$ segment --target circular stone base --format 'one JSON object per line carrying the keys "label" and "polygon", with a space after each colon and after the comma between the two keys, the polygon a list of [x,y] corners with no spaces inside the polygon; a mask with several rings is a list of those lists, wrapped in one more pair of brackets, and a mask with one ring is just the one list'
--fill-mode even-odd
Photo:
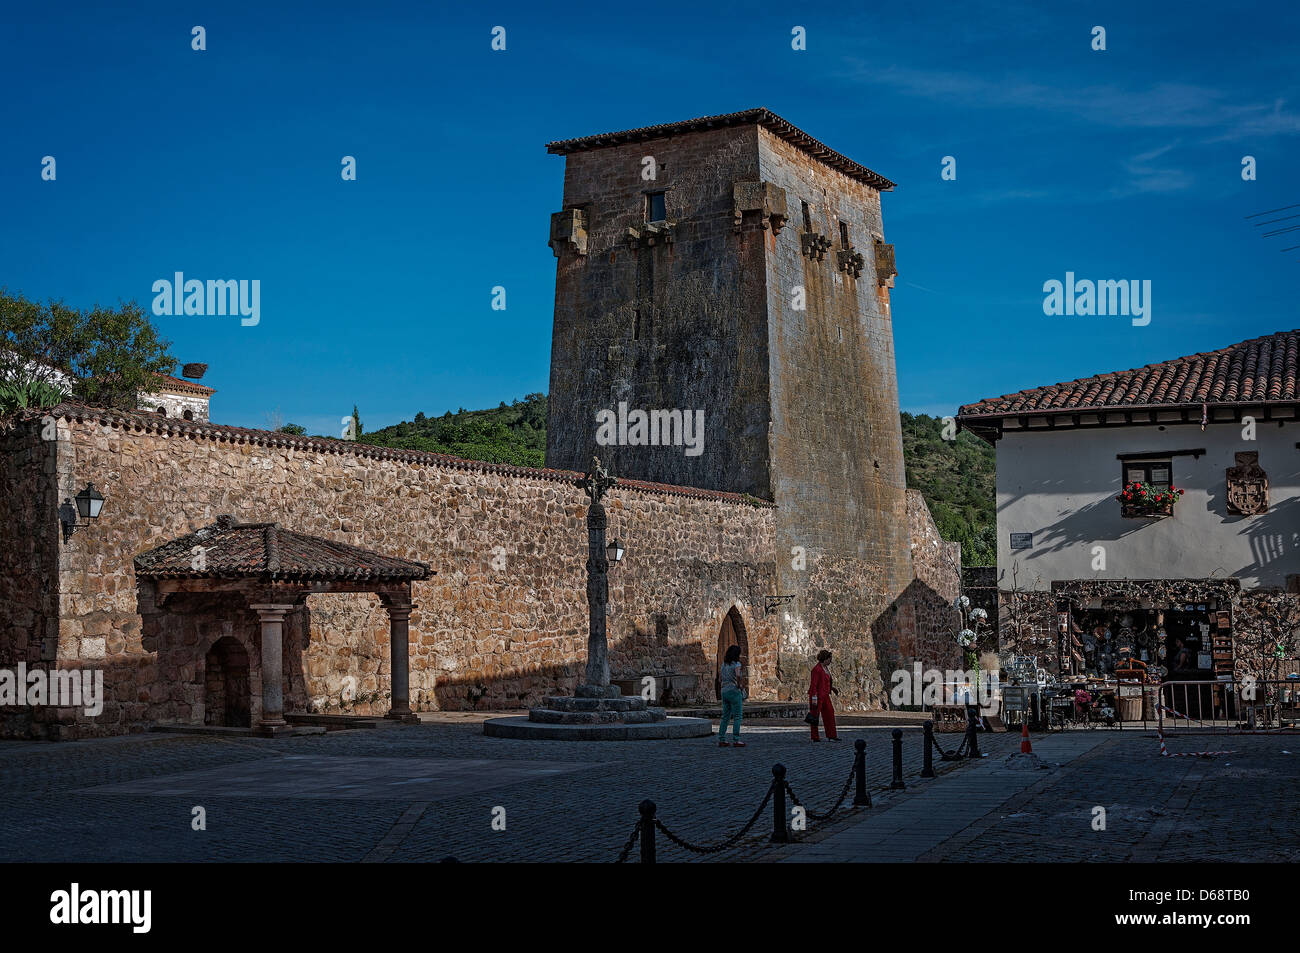
{"label": "circular stone base", "polygon": [[533,740],[570,740],[583,741],[606,740],[647,740],[712,736],[713,730],[710,720],[699,718],[669,717],[664,720],[641,724],[553,724],[534,722],[525,715],[490,719],[483,723],[484,736]]}

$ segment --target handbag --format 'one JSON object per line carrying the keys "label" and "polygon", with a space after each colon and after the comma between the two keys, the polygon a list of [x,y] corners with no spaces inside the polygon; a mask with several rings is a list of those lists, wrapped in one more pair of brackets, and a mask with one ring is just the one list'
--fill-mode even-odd
{"label": "handbag", "polygon": [[811,709],[804,718],[804,723],[816,727],[819,723],[819,711],[816,709]]}

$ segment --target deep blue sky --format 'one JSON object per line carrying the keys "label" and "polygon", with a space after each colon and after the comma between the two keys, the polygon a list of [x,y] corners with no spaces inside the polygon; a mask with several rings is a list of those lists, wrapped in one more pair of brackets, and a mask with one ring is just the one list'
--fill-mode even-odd
{"label": "deep blue sky", "polygon": [[[901,271],[892,301],[903,408],[948,414],[965,401],[1195,352],[1298,325],[1294,303],[1300,237],[1263,238],[1244,215],[1300,202],[1296,155],[1300,110],[1296,5],[1182,3],[800,5],[796,3],[539,5],[506,1],[455,12],[424,3],[6,4],[0,26],[0,285],[79,306],[134,298],[149,308],[152,282],[179,270],[194,278],[260,278],[262,323],[245,328],[233,317],[157,317],[178,359],[209,362],[215,421],[264,427],[269,412],[326,433],[357,403],[368,430],[424,413],[487,406],[547,388],[555,259],[546,244],[549,214],[561,206],[563,159],[545,154],[546,141],[764,105],[900,185],[884,198],[884,227]],[[1145,328],[1116,317],[1044,317],[1042,283],[1071,271],[1080,277],[1151,279],[1154,320]],[[341,156],[358,158],[358,181],[340,180]],[[957,181],[940,181],[942,156],[957,157]],[[1241,157],[1258,158],[1258,181],[1241,180]],[[507,311],[489,309],[492,286],[507,287]],[[507,27],[507,52],[489,49],[493,26]],[[57,181],[40,180],[42,156],[57,157]],[[207,28],[207,51],[190,50],[193,25]],[[792,26],[807,27],[807,51],[791,50]],[[1092,26],[1107,28],[1107,51],[1090,49]]]}

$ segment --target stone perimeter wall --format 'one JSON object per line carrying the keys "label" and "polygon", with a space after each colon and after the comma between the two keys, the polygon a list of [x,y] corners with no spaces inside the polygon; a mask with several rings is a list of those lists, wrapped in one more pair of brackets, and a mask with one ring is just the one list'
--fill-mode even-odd
{"label": "stone perimeter wall", "polygon": [[[260,432],[206,427],[158,418],[87,413],[61,417],[57,446],[60,497],[91,478],[107,497],[102,517],[59,550],[58,665],[104,667],[108,704],[98,720],[61,710],[58,737],[120,733],[158,722],[200,723],[203,655],[217,637],[249,631],[250,617],[175,626],[177,645],[144,630],[141,613],[153,608],[137,594],[133,557],[232,512],[241,521],[277,521],[288,528],[431,564],[438,575],[413,587],[410,699],[414,710],[524,707],[579,683],[587,633],[585,495],[562,473],[454,461],[420,454],[343,445],[336,450]],[[735,605],[744,624],[752,698],[775,698],[777,617],[764,614],[763,597],[774,592],[773,509],[706,495],[619,486],[606,498],[610,536],[622,539],[628,555],[611,573],[611,662],[615,678],[672,672],[698,676],[692,700],[711,700],[719,629]],[[310,627],[310,640],[286,638],[286,709],[384,712],[388,710],[388,618],[372,595],[311,596],[297,624]],[[5,455],[5,485],[23,489],[54,469],[41,454],[36,420],[16,439],[30,448]],[[4,666],[22,658],[12,647],[38,640],[49,628],[19,599],[20,614],[6,618]],[[1,529],[6,586],[34,589],[31,572],[16,563],[30,545],[11,529],[25,523],[10,518]],[[57,526],[52,497],[25,519],[36,526]],[[244,640],[257,667],[256,638]]]}
{"label": "stone perimeter wall", "polygon": [[35,663],[56,658],[58,625],[55,594],[58,578],[59,528],[57,517],[59,502],[53,443],[41,439],[42,426],[39,421],[23,427],[6,427],[0,422],[0,660],[6,664]]}

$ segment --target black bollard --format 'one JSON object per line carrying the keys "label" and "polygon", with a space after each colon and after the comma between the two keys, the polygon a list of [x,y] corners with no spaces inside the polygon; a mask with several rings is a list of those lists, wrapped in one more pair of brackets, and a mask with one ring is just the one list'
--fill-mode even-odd
{"label": "black bollard", "polygon": [[890,786],[891,790],[901,790],[906,788],[903,780],[902,755],[902,729],[895,728],[892,733],[893,741],[893,776]]}
{"label": "black bollard", "polygon": [[855,756],[854,769],[856,784],[855,798],[853,803],[855,807],[859,806],[872,807],[872,802],[866,788],[865,755],[866,742],[862,739],[857,739],[854,744],[855,748]]}
{"label": "black bollard", "polygon": [[968,757],[973,759],[981,757],[978,741],[978,720],[973,714],[968,721],[968,737],[969,741],[968,750]]}
{"label": "black bollard", "polygon": [[641,815],[641,829],[640,860],[642,864],[656,864],[655,818],[656,810],[655,802],[648,800],[643,800],[638,807]]}
{"label": "black bollard", "polygon": [[773,831],[770,842],[779,843],[785,843],[789,841],[789,836],[786,824],[785,789],[786,767],[778,762],[772,767],[773,781]]}
{"label": "black bollard", "polygon": [[933,721],[929,720],[923,725],[923,767],[920,774],[920,778],[936,778],[933,764],[934,730]]}

